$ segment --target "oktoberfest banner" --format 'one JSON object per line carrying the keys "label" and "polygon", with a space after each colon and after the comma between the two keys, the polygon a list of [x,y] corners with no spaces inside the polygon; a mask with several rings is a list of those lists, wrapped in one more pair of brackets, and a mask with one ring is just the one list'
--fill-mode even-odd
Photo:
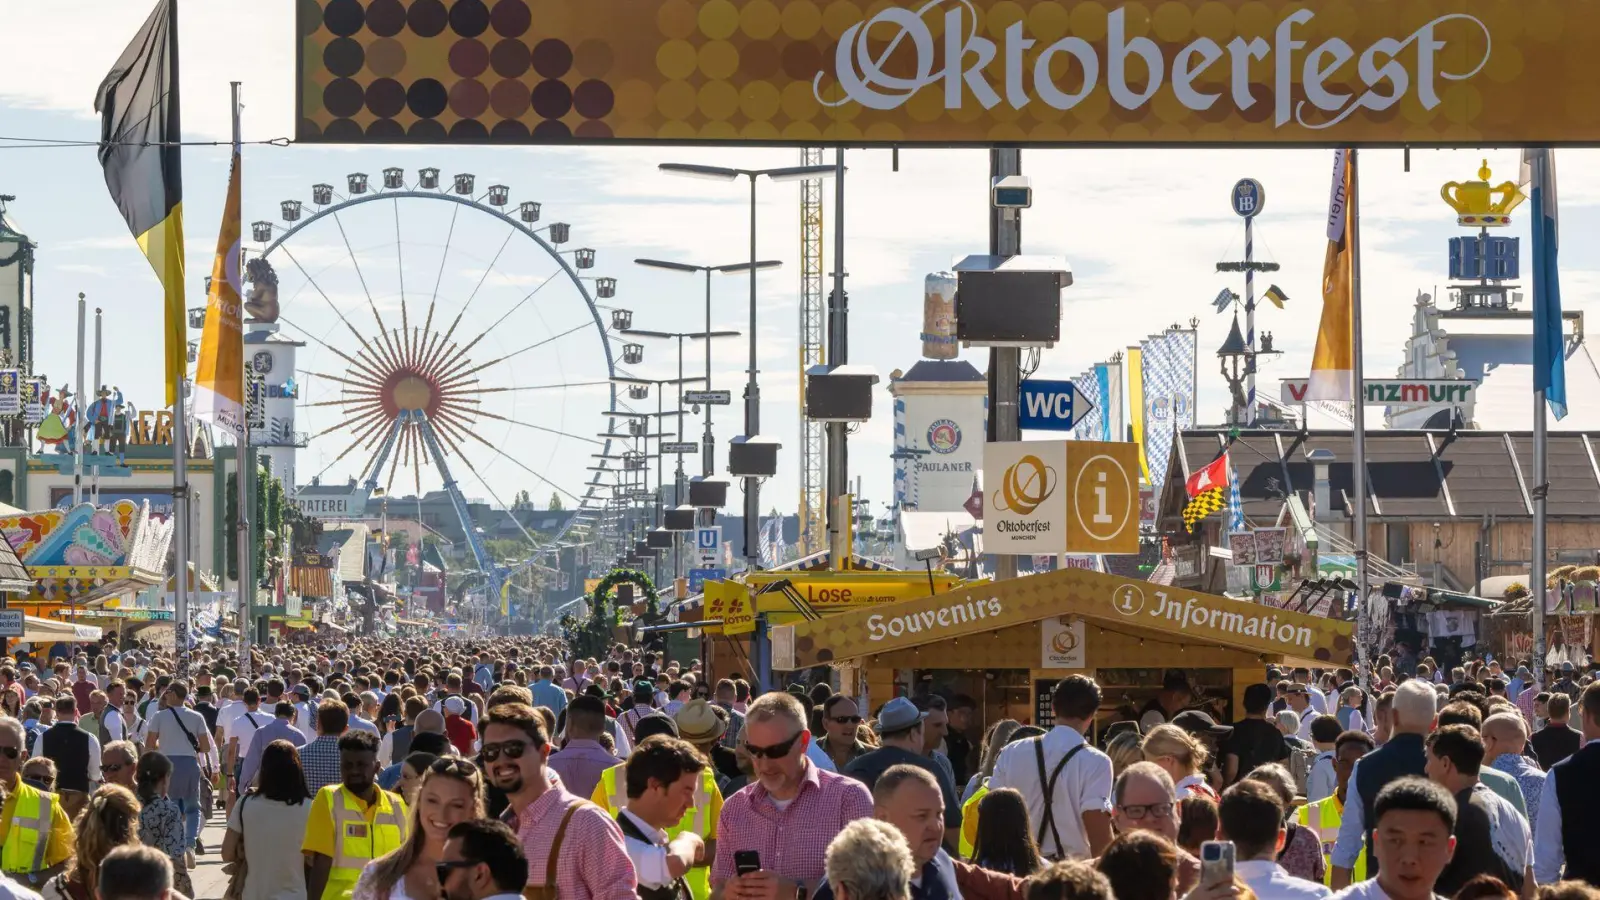
{"label": "oktoberfest banner", "polygon": [[243,441],[246,433],[243,370],[242,314],[240,259],[241,223],[241,154],[234,149],[224,212],[214,260],[204,329],[198,356],[194,392],[196,417],[212,423]]}
{"label": "oktoberfest banner", "polygon": [[1312,5],[1290,0],[1163,0],[1151,3],[1063,0],[886,0],[872,4],[815,0],[469,0],[304,0],[297,8],[297,140],[302,143],[530,143],[683,142],[918,145],[1196,144],[1342,146],[1369,144],[1428,146],[1600,142],[1600,117],[1574,99],[1600,83],[1600,55],[1591,50],[1600,25],[1600,3],[1578,2],[1340,0]]}
{"label": "oktoberfest banner", "polygon": [[19,415],[23,410],[22,395],[22,378],[18,369],[0,369],[0,416],[11,417]]}
{"label": "oktoberfest banner", "polygon": [[1149,467],[1149,483],[1159,491],[1165,482],[1174,441],[1181,431],[1194,425],[1196,382],[1195,362],[1196,336],[1193,330],[1172,329],[1142,343],[1141,359],[1144,402],[1141,412],[1144,423],[1145,452]]}
{"label": "oktoberfest banner", "polygon": [[46,401],[49,390],[47,382],[40,377],[22,380],[21,389],[22,414],[24,423],[29,426],[36,426],[43,422],[47,414]]}

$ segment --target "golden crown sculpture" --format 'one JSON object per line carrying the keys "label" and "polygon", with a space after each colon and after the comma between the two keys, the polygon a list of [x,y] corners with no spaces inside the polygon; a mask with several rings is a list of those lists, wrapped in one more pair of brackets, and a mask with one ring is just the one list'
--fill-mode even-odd
{"label": "golden crown sculpture", "polygon": [[1510,213],[1527,198],[1516,183],[1508,181],[1498,186],[1490,187],[1491,170],[1485,158],[1478,174],[1480,180],[1465,182],[1450,182],[1442,186],[1441,195],[1445,202],[1458,213],[1458,224],[1464,227],[1482,228],[1505,227],[1511,224]]}

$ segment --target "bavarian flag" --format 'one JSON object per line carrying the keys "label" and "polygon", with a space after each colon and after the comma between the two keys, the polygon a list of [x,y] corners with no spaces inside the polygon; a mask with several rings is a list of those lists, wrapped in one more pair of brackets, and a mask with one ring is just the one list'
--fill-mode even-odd
{"label": "bavarian flag", "polygon": [[1191,475],[1186,482],[1186,489],[1190,499],[1182,511],[1182,517],[1187,531],[1192,533],[1199,522],[1226,506],[1225,493],[1230,483],[1229,457],[1226,452],[1211,463]]}
{"label": "bavarian flag", "polygon": [[177,5],[176,0],[161,0],[98,88],[94,108],[102,117],[99,156],[109,191],[143,252],[164,288],[164,351],[168,406],[176,401],[178,382],[186,375],[186,353],[181,169]]}

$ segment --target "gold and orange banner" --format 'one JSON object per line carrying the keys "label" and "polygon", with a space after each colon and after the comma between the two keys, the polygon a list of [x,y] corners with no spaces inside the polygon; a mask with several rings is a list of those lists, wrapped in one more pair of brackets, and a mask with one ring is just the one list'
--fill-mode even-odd
{"label": "gold and orange banner", "polygon": [[299,4],[299,142],[487,142],[538,143],[623,141],[934,144],[1359,144],[1468,145],[1600,141],[1600,107],[1589,100],[1600,90],[1600,4],[1590,0],[1329,0],[1312,4],[1280,0],[875,0],[310,0]]}
{"label": "gold and orange banner", "polygon": [[211,277],[204,328],[198,354],[194,391],[195,415],[244,440],[246,429],[243,399],[242,285],[240,267],[241,233],[241,155],[235,150],[232,160],[229,184]]}

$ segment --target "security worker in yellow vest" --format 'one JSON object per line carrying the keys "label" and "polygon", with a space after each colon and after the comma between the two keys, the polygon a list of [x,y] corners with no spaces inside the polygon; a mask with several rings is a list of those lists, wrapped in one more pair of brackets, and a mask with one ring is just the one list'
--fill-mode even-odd
{"label": "security worker in yellow vest", "polygon": [[406,838],[408,815],[402,798],[377,787],[379,741],[375,735],[361,731],[346,731],[339,739],[341,783],[321,788],[313,802],[302,847],[309,862],[307,897],[317,900],[348,900],[365,864],[400,847]]}
{"label": "security worker in yellow vest", "polygon": [[[1346,731],[1340,735],[1335,745],[1334,767],[1336,776],[1336,788],[1333,794],[1319,801],[1303,805],[1295,812],[1298,826],[1310,828],[1317,834],[1322,845],[1326,866],[1325,883],[1331,886],[1332,866],[1331,855],[1342,821],[1349,779],[1356,762],[1375,747],[1373,740],[1361,731]],[[1351,884],[1367,880],[1367,850],[1363,845],[1351,874]]]}
{"label": "security worker in yellow vest", "polygon": [[[676,826],[666,829],[668,842],[686,832],[699,836],[704,843],[703,864],[690,868],[683,878],[694,900],[709,900],[711,893],[709,882],[709,863],[715,859],[717,831],[723,800],[715,779],[715,771],[707,756],[707,765],[701,772],[692,803]],[[692,700],[679,710],[676,719],[658,714],[642,717],[636,725],[636,746],[652,735],[681,736],[706,756],[705,747],[719,740],[726,726],[704,700]],[[603,808],[614,818],[628,805],[625,762],[603,772],[590,800]]]}
{"label": "security worker in yellow vest", "polygon": [[56,794],[40,790],[20,780],[22,762],[27,758],[25,732],[20,721],[4,717],[0,722],[0,785],[4,791],[4,803],[0,810],[0,869],[12,877],[31,885],[41,885],[65,869],[74,852],[75,834],[69,818]]}

